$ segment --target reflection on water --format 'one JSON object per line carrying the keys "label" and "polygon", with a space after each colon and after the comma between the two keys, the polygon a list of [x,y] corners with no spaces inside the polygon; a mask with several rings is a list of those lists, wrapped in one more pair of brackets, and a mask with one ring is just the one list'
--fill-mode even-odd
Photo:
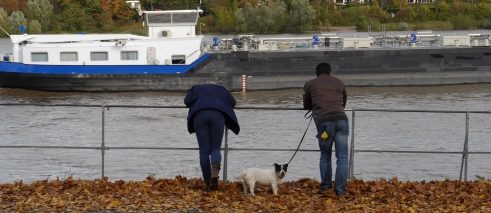
{"label": "reflection on water", "polygon": [[[355,149],[360,150],[395,150],[462,151],[465,136],[465,114],[416,113],[357,112],[355,128]],[[0,145],[101,146],[101,108],[10,106],[0,106]],[[463,110],[491,110],[491,83],[470,85],[414,87],[364,87],[348,88],[348,108]],[[110,147],[197,147],[195,136],[188,133],[186,127],[186,109],[145,109],[111,108],[105,112],[105,144]],[[101,169],[101,156],[99,150],[0,149],[0,181],[44,179],[50,177],[99,178]],[[356,152],[354,169],[356,177],[366,179],[397,177],[410,180],[458,178],[461,159],[459,154],[409,154],[363,153]],[[140,150],[113,149],[106,152],[105,174],[111,179],[141,179],[149,175],[160,177],[171,177],[178,175],[200,177],[197,151]],[[236,110],[242,129],[240,135],[229,134],[230,148],[296,148],[308,121],[303,118],[304,111]],[[94,93],[67,93],[34,91],[15,89],[0,89],[0,103],[85,104],[115,104],[183,106],[183,93],[156,92]],[[234,94],[240,106],[302,107],[302,89],[289,90],[259,91]],[[233,151],[229,155],[229,179],[246,167],[268,167],[275,162],[287,162],[293,152]],[[491,151],[489,140],[491,136],[491,114],[470,114],[469,151]],[[301,152],[294,158],[287,178],[291,180],[306,177],[318,178],[318,152]],[[473,179],[476,175],[491,178],[490,155],[469,155],[469,178]],[[316,150],[315,131],[312,125],[301,148]]]}
{"label": "reflection on water", "polygon": [[[399,108],[422,109],[461,110],[488,110],[491,108],[487,101],[491,100],[491,84],[470,84],[468,85],[435,86],[401,87],[352,87],[348,88],[349,99],[347,108],[388,108],[401,109]],[[15,89],[0,88],[0,102],[32,103],[57,104],[63,103],[78,104],[123,104],[146,105],[171,105],[182,106],[183,93],[175,92],[137,92],[103,93],[50,92]],[[289,90],[253,91],[244,94],[240,92],[233,93],[240,106],[267,106],[290,107],[301,107],[302,89],[291,89]]]}

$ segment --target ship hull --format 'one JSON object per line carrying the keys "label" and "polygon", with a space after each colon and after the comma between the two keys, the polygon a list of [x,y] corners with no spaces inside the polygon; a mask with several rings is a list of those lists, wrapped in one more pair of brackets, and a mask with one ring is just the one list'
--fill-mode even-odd
{"label": "ship hull", "polygon": [[491,48],[416,48],[412,49],[359,49],[343,50],[317,49],[298,51],[253,51],[221,52],[209,53],[209,57],[199,61],[191,66],[185,71],[161,73],[128,72],[129,67],[121,66],[112,73],[41,73],[6,70],[0,70],[0,87],[6,87],[53,91],[149,91],[153,90],[182,91],[188,89],[193,85],[205,82],[214,82],[222,84],[232,90],[242,90],[244,86],[248,90],[299,88],[303,87],[304,82],[315,77],[315,66],[321,62],[327,62],[332,64],[334,75],[338,76],[349,86],[404,86],[485,83],[491,83]]}

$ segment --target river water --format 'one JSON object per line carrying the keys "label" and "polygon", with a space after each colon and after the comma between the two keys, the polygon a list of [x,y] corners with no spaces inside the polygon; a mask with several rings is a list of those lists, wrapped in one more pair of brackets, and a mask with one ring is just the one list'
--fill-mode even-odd
{"label": "river water", "polygon": [[[370,112],[356,112],[355,129],[355,148],[361,150],[409,150],[432,151],[462,151],[465,138],[465,114]],[[101,108],[15,106],[0,106],[0,145],[101,146]],[[452,86],[348,88],[349,95],[347,109],[355,108],[429,110],[491,110],[491,84],[477,84]],[[105,112],[105,144],[110,147],[182,147],[197,148],[195,136],[188,133],[186,127],[186,109],[154,109],[112,108]],[[99,178],[101,174],[101,152],[96,150],[52,149],[0,149],[0,182],[9,182],[17,180],[29,181],[34,180],[72,177],[88,179]],[[420,154],[368,153],[356,152],[354,166],[354,177],[367,180],[397,176],[402,180],[427,180],[458,179],[462,156],[458,154]],[[198,151],[138,150],[112,149],[105,152],[105,174],[112,180],[140,180],[150,175],[160,178],[169,178],[178,175],[189,177],[200,177]],[[229,143],[231,148],[296,148],[309,121],[303,118],[304,111],[281,111],[240,109],[236,111],[241,127],[240,135],[229,134]],[[137,105],[182,106],[184,93],[154,92],[110,93],[66,93],[33,91],[16,89],[0,89],[0,103],[71,104],[121,104]],[[301,89],[272,91],[257,91],[245,93],[233,93],[240,107],[301,107]],[[286,163],[294,152],[282,151],[231,151],[229,155],[228,174],[231,179],[246,167],[256,167],[268,168],[275,162]],[[470,114],[469,151],[491,151],[491,114]],[[319,152],[299,152],[290,165],[287,180],[294,180],[304,177],[319,178],[318,166]],[[491,155],[475,154],[469,156],[468,165],[469,180],[479,177],[491,178]],[[316,149],[315,128],[311,125],[301,149]]]}
{"label": "river water", "polygon": [[[462,151],[465,135],[465,114],[365,112],[356,112],[355,148],[361,150],[409,150],[432,151]],[[101,146],[101,110],[96,108],[14,106],[0,106],[0,145]],[[348,88],[349,97],[347,109],[355,108],[429,110],[480,110],[491,111],[491,84],[445,86],[407,87]],[[114,108],[105,112],[105,144],[110,147],[182,147],[197,148],[195,136],[188,133],[186,127],[186,109],[142,109]],[[27,181],[58,177],[99,178],[101,174],[101,152],[96,150],[52,149],[0,149],[0,182],[23,180]],[[389,178],[396,176],[403,180],[458,179],[462,155],[450,154],[402,154],[380,153],[355,153],[354,172],[356,178],[367,179]],[[199,177],[198,151],[144,150],[126,150],[114,149],[106,151],[105,174],[111,179],[139,180],[151,175],[162,179],[176,176]],[[238,136],[229,133],[230,148],[296,148],[308,122],[303,116],[303,111],[236,110],[242,130]],[[134,93],[66,93],[44,92],[14,89],[0,89],[0,103],[69,104],[112,104],[182,106],[183,93],[156,92]],[[240,107],[301,107],[301,89],[234,93]],[[270,167],[273,162],[286,163],[293,152],[249,151],[232,151],[229,155],[229,179],[248,167]],[[491,151],[491,114],[470,114],[469,151]],[[287,180],[293,180],[303,177],[319,178],[318,170],[319,152],[299,152],[290,165]],[[491,155],[469,155],[469,179],[480,177],[491,178]],[[315,128],[311,125],[301,149],[316,149]],[[11,45],[7,39],[0,39],[0,54],[9,52]]]}

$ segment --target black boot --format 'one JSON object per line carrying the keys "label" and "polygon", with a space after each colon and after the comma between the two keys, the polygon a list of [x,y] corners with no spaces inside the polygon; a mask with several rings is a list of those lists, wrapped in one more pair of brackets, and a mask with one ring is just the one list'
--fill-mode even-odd
{"label": "black boot", "polygon": [[220,162],[214,162],[213,164],[212,162],[211,169],[212,171],[210,185],[209,184],[209,189],[212,191],[217,191],[218,189],[218,183],[220,168]]}
{"label": "black boot", "polygon": [[205,185],[205,186],[204,190],[208,192],[210,191],[210,180],[208,179],[204,179],[203,181]]}

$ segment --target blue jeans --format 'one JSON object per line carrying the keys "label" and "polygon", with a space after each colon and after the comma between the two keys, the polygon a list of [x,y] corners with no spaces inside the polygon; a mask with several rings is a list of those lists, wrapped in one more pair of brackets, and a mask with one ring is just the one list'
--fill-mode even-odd
{"label": "blue jeans", "polygon": [[[336,163],[335,186],[336,195],[344,195],[346,192],[346,187],[348,175],[348,146],[349,124],[348,120],[338,120],[336,121],[321,123],[317,125],[318,134],[317,135],[320,151],[320,164],[319,162],[321,181],[321,189],[326,190],[333,187],[331,186],[332,174],[332,165],[331,163],[332,149],[333,143],[335,146]],[[323,131],[326,131],[328,135],[328,139],[325,141],[320,138]]]}
{"label": "blue jeans", "polygon": [[225,119],[222,113],[216,110],[203,110],[196,113],[194,119],[193,124],[196,132],[196,136],[198,141],[199,147],[199,153],[200,165],[203,177],[203,179],[207,181],[211,179],[211,163],[221,162],[221,154],[220,149],[221,147],[225,124]]}

